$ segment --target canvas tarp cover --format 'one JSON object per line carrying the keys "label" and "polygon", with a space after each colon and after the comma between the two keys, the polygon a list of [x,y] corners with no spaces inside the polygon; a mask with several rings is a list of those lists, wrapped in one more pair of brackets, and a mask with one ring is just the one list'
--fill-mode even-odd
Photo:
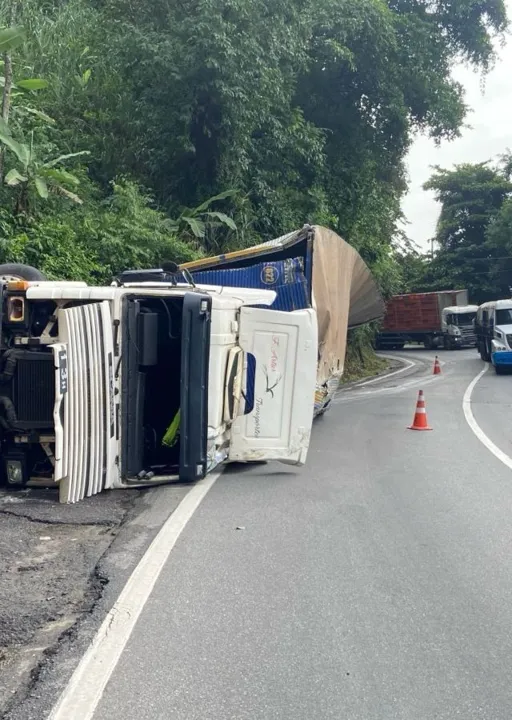
{"label": "canvas tarp cover", "polygon": [[[264,244],[227,254],[195,261],[182,266],[193,272],[208,269],[245,266],[266,259],[271,260],[285,253],[293,257],[293,248],[297,245],[297,255],[304,254],[305,265],[312,263],[307,273],[312,279],[312,295],[318,318],[319,344],[319,357],[317,379],[317,412],[324,408],[337,388],[343,370],[347,339],[347,330],[380,318],[384,315],[385,306],[377,285],[370,271],[356,250],[330,229],[318,226],[307,226],[300,230]],[[307,247],[307,252],[299,249]]]}
{"label": "canvas tarp cover", "polygon": [[314,227],[312,272],[313,292],[318,317],[319,339],[319,362],[317,378],[320,385],[341,377],[346,350],[347,329],[356,327],[382,317],[385,310],[384,302],[374,279],[371,273],[357,251],[331,230],[321,227]]}

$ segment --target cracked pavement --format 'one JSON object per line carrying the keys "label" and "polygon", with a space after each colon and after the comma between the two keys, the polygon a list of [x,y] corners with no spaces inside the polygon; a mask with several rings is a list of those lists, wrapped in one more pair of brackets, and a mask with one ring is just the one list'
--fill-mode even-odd
{"label": "cracked pavement", "polygon": [[65,669],[76,658],[77,646],[84,650],[141,557],[163,523],[174,510],[189,489],[187,485],[171,484],[157,488],[108,491],[73,505],[59,505],[57,491],[29,489],[15,492],[0,489],[0,655],[0,719],[5,720],[40,720],[48,711],[52,700],[59,691],[63,673],[55,671],[56,667]]}
{"label": "cracked pavement", "polygon": [[108,579],[97,571],[98,562],[110,545],[139,496],[137,491],[106,493],[74,506],[58,504],[56,491],[25,490],[18,492],[0,492],[0,647],[0,717],[4,716],[20,688],[32,682],[41,662],[59,639],[70,630],[82,615],[91,611]]}

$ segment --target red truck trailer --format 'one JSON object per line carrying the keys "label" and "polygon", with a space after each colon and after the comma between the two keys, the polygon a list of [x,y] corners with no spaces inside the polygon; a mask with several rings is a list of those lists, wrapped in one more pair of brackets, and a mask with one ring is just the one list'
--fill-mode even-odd
{"label": "red truck trailer", "polygon": [[388,301],[381,331],[376,338],[377,349],[402,349],[407,342],[422,342],[426,348],[440,347],[451,348],[475,345],[476,339],[473,322],[477,307],[468,305],[468,290],[449,290],[437,292],[416,293],[393,296]]}

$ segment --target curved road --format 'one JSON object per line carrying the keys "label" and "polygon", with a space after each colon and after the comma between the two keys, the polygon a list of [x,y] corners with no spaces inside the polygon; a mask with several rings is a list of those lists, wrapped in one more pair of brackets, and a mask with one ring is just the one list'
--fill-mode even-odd
{"label": "curved road", "polygon": [[[470,430],[461,407],[464,391],[483,366],[475,351],[442,353],[443,375],[431,377],[433,354],[403,351],[416,365],[381,382],[352,387],[339,395],[330,413],[316,423],[307,466],[298,471],[284,466],[254,467],[241,473],[227,472],[218,479],[181,534],[138,621],[96,709],[94,720],[388,720],[510,720],[512,713],[512,471],[492,455]],[[477,423],[501,450],[512,455],[512,377],[497,377],[490,371],[477,383],[471,405]],[[434,432],[417,434],[404,429],[412,420],[418,388],[425,390],[428,419]]]}

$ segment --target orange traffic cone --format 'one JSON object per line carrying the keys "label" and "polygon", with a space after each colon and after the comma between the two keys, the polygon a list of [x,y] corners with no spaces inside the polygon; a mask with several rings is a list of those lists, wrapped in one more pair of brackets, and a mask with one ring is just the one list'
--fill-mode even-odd
{"label": "orange traffic cone", "polygon": [[425,404],[424,395],[422,389],[419,392],[413,424],[407,428],[413,430],[423,431],[428,430],[432,430],[432,428],[428,426]]}
{"label": "orange traffic cone", "polygon": [[437,357],[436,355],[433,369],[433,373],[434,375],[441,374],[441,368],[438,356]]}

